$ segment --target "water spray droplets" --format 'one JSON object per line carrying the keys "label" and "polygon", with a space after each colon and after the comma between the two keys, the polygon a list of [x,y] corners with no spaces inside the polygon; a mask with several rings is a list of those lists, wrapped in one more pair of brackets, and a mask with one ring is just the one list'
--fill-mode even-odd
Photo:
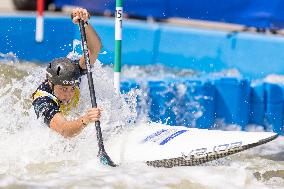
{"label": "water spray droplets", "polygon": [[19,61],[15,54],[12,52],[7,53],[5,54],[0,52],[0,62],[5,64],[12,65],[19,63]]}
{"label": "water spray droplets", "polygon": [[[81,42],[79,40],[75,39],[74,41],[73,39],[72,51],[66,56],[72,60],[77,60],[81,58],[81,56],[77,51],[80,47],[81,49]],[[71,46],[71,44],[68,45]]]}

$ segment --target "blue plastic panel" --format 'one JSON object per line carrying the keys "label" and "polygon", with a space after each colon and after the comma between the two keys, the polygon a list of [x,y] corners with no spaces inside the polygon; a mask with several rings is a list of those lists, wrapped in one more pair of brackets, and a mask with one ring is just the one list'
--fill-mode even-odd
{"label": "blue plastic panel", "polygon": [[161,25],[161,34],[160,41],[157,58],[156,58],[155,62],[161,63],[171,67],[188,68],[201,71],[218,71],[227,67],[226,58],[225,54],[230,46],[229,41],[226,36],[226,32],[207,30],[203,30],[186,27],[181,27],[165,25]]}
{"label": "blue plastic panel", "polygon": [[216,114],[217,118],[224,118],[226,123],[242,125],[242,129],[245,129],[245,126],[248,124],[249,116],[250,90],[250,82],[244,79],[228,78],[221,78],[215,81],[216,91]]}
{"label": "blue plastic panel", "polygon": [[279,61],[284,59],[284,54],[282,53],[284,48],[284,38],[277,36],[267,36],[256,34],[242,33],[238,33],[230,37],[231,45],[231,51],[227,52],[226,65],[229,67],[237,67],[243,75],[248,75],[253,78],[261,78],[265,76],[270,73],[280,74],[284,72],[284,66],[282,67],[283,64]]}
{"label": "blue plastic panel", "polygon": [[249,123],[254,124],[260,125],[264,125],[265,113],[265,103],[266,105],[265,87],[262,82],[261,84],[257,84],[251,87],[251,93],[250,98],[251,96],[250,105],[250,118]]}
{"label": "blue plastic panel", "polygon": [[266,106],[266,126],[267,130],[272,130],[277,133],[282,134],[283,130],[283,107],[284,109],[283,103],[284,97],[283,86],[278,84],[268,83],[266,83],[265,86],[267,95]]}
{"label": "blue plastic panel", "polygon": [[189,81],[191,80],[181,81],[170,81],[164,82],[160,81],[150,82],[148,84],[149,91],[148,92],[149,116],[152,121],[165,123],[171,125],[179,125],[193,127],[204,128],[208,128],[212,127],[214,122],[215,104],[214,97],[215,99],[215,88],[210,81],[203,82],[196,80]]}
{"label": "blue plastic panel", "polygon": [[184,118],[179,120],[180,124],[181,125],[201,128],[205,128],[207,129],[213,127],[215,119],[215,87],[212,83],[212,81],[192,81],[186,80],[188,81],[182,82],[186,85],[186,90],[184,95],[178,95],[178,101],[180,105],[178,108],[178,113]]}
{"label": "blue plastic panel", "polygon": [[164,123],[170,125],[176,125],[176,115],[174,111],[175,108],[177,108],[175,99],[174,99],[176,95],[176,91],[174,89],[172,84],[161,81],[150,81],[148,84],[148,91],[149,99],[148,97],[149,112],[149,116],[152,121]]}

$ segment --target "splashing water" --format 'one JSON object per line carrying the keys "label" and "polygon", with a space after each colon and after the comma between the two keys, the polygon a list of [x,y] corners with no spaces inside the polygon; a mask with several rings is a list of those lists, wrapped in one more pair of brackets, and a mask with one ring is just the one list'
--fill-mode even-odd
{"label": "splashing water", "polygon": [[[66,140],[44,125],[41,120],[37,119],[31,106],[31,94],[45,78],[45,68],[31,63],[21,63],[9,65],[0,63],[0,78],[2,83],[0,89],[0,188],[195,188],[199,189],[226,188],[283,188],[284,184],[284,167],[283,148],[284,138],[281,137],[271,143],[259,147],[219,161],[196,167],[178,167],[170,169],[148,167],[142,163],[128,164],[123,164],[116,168],[111,168],[100,164],[97,155],[98,151],[94,125],[89,125],[77,137]],[[133,90],[126,94],[119,96],[115,94],[112,84],[112,72],[110,68],[103,67],[98,61],[93,68],[93,75],[98,105],[104,109],[101,121],[105,143],[108,144],[109,139],[117,136],[121,132],[126,132],[134,126],[142,125],[137,119],[136,104],[136,95],[141,95],[141,91]],[[80,108],[82,112],[91,107],[87,79],[83,76],[81,86]],[[180,95],[185,90],[183,86],[179,86]]]}
{"label": "splashing water", "polygon": [[73,39],[73,46],[72,46],[73,48],[71,52],[67,55],[68,58],[72,60],[76,60],[80,59],[81,56],[77,51],[78,48],[81,48],[81,43],[80,41],[75,39],[74,41]]}
{"label": "splashing water", "polygon": [[[63,164],[70,161],[83,161],[87,159],[97,159],[96,156],[98,150],[96,142],[94,125],[90,125],[79,135],[73,139],[67,140],[63,138],[48,128],[42,121],[37,119],[31,104],[31,95],[45,78],[45,68],[37,67],[31,69],[28,65],[29,72],[18,69],[18,66],[8,66],[1,63],[0,68],[4,74],[10,77],[0,77],[5,81],[5,85],[2,85],[0,89],[0,119],[1,123],[0,132],[0,175],[3,174],[18,177],[25,175],[27,171],[37,165],[44,166],[55,166]],[[107,75],[101,67],[99,61],[93,68],[95,71],[93,75],[98,105],[103,107],[104,111],[101,122],[104,138],[106,139],[117,132],[121,129],[132,125],[136,118],[136,114],[135,107],[128,106],[123,97],[116,95],[112,86],[112,81]],[[88,87],[86,77],[82,77],[81,89],[80,108],[84,111],[91,107]]]}

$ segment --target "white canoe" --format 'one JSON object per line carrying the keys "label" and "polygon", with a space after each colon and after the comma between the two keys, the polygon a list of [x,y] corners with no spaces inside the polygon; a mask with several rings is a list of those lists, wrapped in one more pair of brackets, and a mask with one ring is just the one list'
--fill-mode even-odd
{"label": "white canoe", "polygon": [[197,165],[224,157],[271,141],[277,137],[277,133],[267,132],[254,132],[232,131],[225,131],[189,128],[178,126],[168,126],[160,124],[150,124],[152,125],[139,126],[130,131],[113,138],[106,144],[106,151],[114,162],[119,164],[123,163],[140,162],[145,162],[149,165],[156,167],[191,166]]}

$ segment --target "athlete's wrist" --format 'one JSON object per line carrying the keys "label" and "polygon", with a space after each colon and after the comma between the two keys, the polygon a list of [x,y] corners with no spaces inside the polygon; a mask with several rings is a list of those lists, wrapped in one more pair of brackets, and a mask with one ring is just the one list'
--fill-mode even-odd
{"label": "athlete's wrist", "polygon": [[79,118],[79,120],[80,124],[84,127],[88,125],[89,121],[83,116]]}

